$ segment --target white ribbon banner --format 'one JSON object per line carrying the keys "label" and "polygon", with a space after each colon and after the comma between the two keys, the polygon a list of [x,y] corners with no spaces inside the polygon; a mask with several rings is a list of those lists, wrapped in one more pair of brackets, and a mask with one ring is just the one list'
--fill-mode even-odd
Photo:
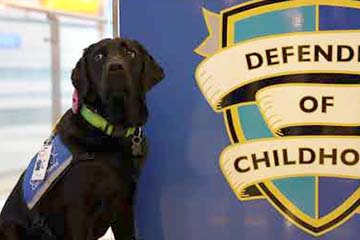
{"label": "white ribbon banner", "polygon": [[247,187],[266,180],[300,176],[327,176],[360,179],[360,137],[318,137],[314,138],[308,137],[282,137],[282,138],[263,140],[245,144],[239,144],[231,145],[222,152],[220,159],[220,166],[225,176],[235,192],[240,193]]}
{"label": "white ribbon banner", "polygon": [[360,126],[360,85],[349,85],[351,86],[339,85],[291,84],[282,84],[269,87],[259,90],[256,95],[256,100],[259,106],[267,124],[274,133],[283,128],[293,126],[319,125],[342,126]]}
{"label": "white ribbon banner", "polygon": [[314,72],[333,73],[347,73],[360,74],[360,31],[334,32],[300,33],[274,36],[246,41],[220,51],[212,56],[205,59],[198,67],[196,71],[196,77],[199,87],[206,98],[215,111],[219,111],[219,104],[224,96],[234,90],[249,83],[271,77],[285,74],[308,73]]}

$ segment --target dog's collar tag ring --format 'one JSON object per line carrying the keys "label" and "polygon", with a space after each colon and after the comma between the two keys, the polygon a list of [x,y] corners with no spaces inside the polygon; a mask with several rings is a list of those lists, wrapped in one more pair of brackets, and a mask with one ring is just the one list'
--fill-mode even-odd
{"label": "dog's collar tag ring", "polygon": [[137,134],[134,133],[134,134],[131,139],[132,143],[131,150],[132,148],[132,154],[135,156],[142,156],[143,154],[142,145],[143,141],[142,132],[142,128],[138,128],[137,130]]}

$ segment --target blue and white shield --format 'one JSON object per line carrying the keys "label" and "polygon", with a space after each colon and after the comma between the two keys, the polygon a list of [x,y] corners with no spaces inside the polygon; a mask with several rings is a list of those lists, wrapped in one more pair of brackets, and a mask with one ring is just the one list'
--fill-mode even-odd
{"label": "blue and white shield", "polygon": [[[319,236],[339,227],[360,210],[360,81],[360,21],[354,21],[354,15],[360,17],[360,2],[349,0],[322,0],[314,1],[296,0],[290,1],[286,0],[270,1],[265,0],[248,2],[216,13],[203,9],[210,35],[195,51],[206,58],[198,67],[196,73],[197,82],[204,96],[214,110],[223,114],[231,145],[222,152],[220,159],[220,167],[235,194],[241,201],[265,199],[281,214],[293,224],[312,235]],[[350,18],[336,18],[339,14]]]}

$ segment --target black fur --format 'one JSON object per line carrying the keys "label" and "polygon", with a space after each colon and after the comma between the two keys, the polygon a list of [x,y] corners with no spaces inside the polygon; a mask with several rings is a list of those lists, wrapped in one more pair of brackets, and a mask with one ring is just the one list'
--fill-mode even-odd
{"label": "black fur", "polygon": [[[22,176],[8,198],[0,216],[0,240],[56,240],[62,239],[71,240],[91,240],[100,238],[110,226],[117,240],[130,240],[134,236],[133,215],[134,198],[136,182],[144,157],[133,157],[131,150],[131,139],[120,134],[110,137],[86,122],[79,114],[74,114],[70,109],[62,117],[55,130],[73,154],[73,161],[71,166],[30,212],[27,208],[22,197]],[[163,71],[155,61],[139,43],[131,40],[105,39],[87,48],[72,73],[72,81],[80,96],[80,103],[86,105],[107,119],[118,128],[122,129],[144,125],[147,119],[147,110],[145,100],[145,93],[165,76]],[[143,147],[146,153],[146,142]]]}

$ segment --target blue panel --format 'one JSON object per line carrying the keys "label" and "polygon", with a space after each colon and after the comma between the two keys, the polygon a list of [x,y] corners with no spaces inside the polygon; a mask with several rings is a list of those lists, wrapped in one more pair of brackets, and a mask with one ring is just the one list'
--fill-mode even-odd
{"label": "blue panel", "polygon": [[304,177],[300,178],[291,178],[280,180],[274,181],[275,185],[280,189],[281,189],[282,193],[302,211],[311,217],[315,218],[316,216],[315,203],[316,205],[315,198],[315,177]]}
{"label": "blue panel", "polygon": [[360,19],[360,9],[355,9],[344,7],[322,6],[320,6],[319,26],[320,30],[343,30],[360,29],[360,21],[357,20]]}
{"label": "blue panel", "polygon": [[[171,0],[153,0],[151,1],[121,1],[121,37],[136,39],[143,43],[166,70],[166,79],[149,93],[148,99],[150,112],[150,118],[146,129],[150,144],[150,153],[139,184],[136,215],[140,234],[144,239],[153,240],[204,240],[252,240],[256,239],[273,240],[337,240],[341,239],[358,240],[360,232],[360,218],[357,214],[338,228],[320,237],[314,237],[293,225],[266,200],[239,201],[230,188],[219,168],[219,154],[229,143],[222,115],[214,113],[204,99],[198,88],[194,78],[195,69],[203,58],[194,53],[194,49],[209,35],[203,16],[202,9],[204,7],[216,13],[245,1],[229,0],[208,1],[198,0],[187,1]],[[358,13],[339,11],[336,20],[355,25],[359,18]],[[321,27],[328,29],[337,23],[328,18],[336,18],[330,11],[325,12],[321,11]],[[246,133],[248,138],[261,138],[256,125],[253,132]],[[262,135],[271,137],[269,129],[262,129]],[[256,110],[248,114],[256,117],[260,114]],[[258,34],[256,29],[250,29],[254,36]],[[310,29],[306,24],[298,29]],[[279,2],[266,0],[261,2]],[[297,194],[295,190],[290,194]]]}
{"label": "blue panel", "polygon": [[[319,180],[319,211],[320,217],[327,215],[331,211],[339,206],[357,190],[360,186],[360,181],[358,180],[345,179],[333,178],[329,178],[321,177]],[[334,193],[334,189],[342,189],[335,194]]]}
{"label": "blue panel", "polygon": [[286,10],[276,11],[264,14],[257,16],[251,17],[241,20],[236,23],[235,32],[235,41],[238,42],[257,37],[263,36],[283,33],[298,32],[315,31],[316,27],[316,10],[314,6],[308,6],[310,7],[294,8]]}
{"label": "blue panel", "polygon": [[[226,236],[225,232],[239,230],[239,225],[230,226],[224,222],[239,221],[239,217],[243,212],[243,208],[230,189],[219,169],[218,160],[220,153],[229,143],[222,117],[214,113],[202,96],[194,80],[194,71],[202,57],[196,55],[193,51],[208,34],[202,15],[202,1],[141,1],[121,1],[121,30],[122,37],[137,39],[142,42],[163,67],[166,73],[166,79],[149,93],[148,98],[150,118],[146,129],[150,144],[150,154],[144,169],[139,188],[137,222],[142,236],[146,239],[162,240],[205,239],[231,239],[230,235]],[[233,4],[220,2],[211,4],[212,9],[218,11]]]}
{"label": "blue panel", "polygon": [[249,105],[241,107],[238,108],[239,114],[240,122],[243,129],[245,138],[249,140],[258,139],[269,137],[272,137],[273,135],[267,126],[262,115],[261,114],[257,105],[253,104],[255,105]]}

